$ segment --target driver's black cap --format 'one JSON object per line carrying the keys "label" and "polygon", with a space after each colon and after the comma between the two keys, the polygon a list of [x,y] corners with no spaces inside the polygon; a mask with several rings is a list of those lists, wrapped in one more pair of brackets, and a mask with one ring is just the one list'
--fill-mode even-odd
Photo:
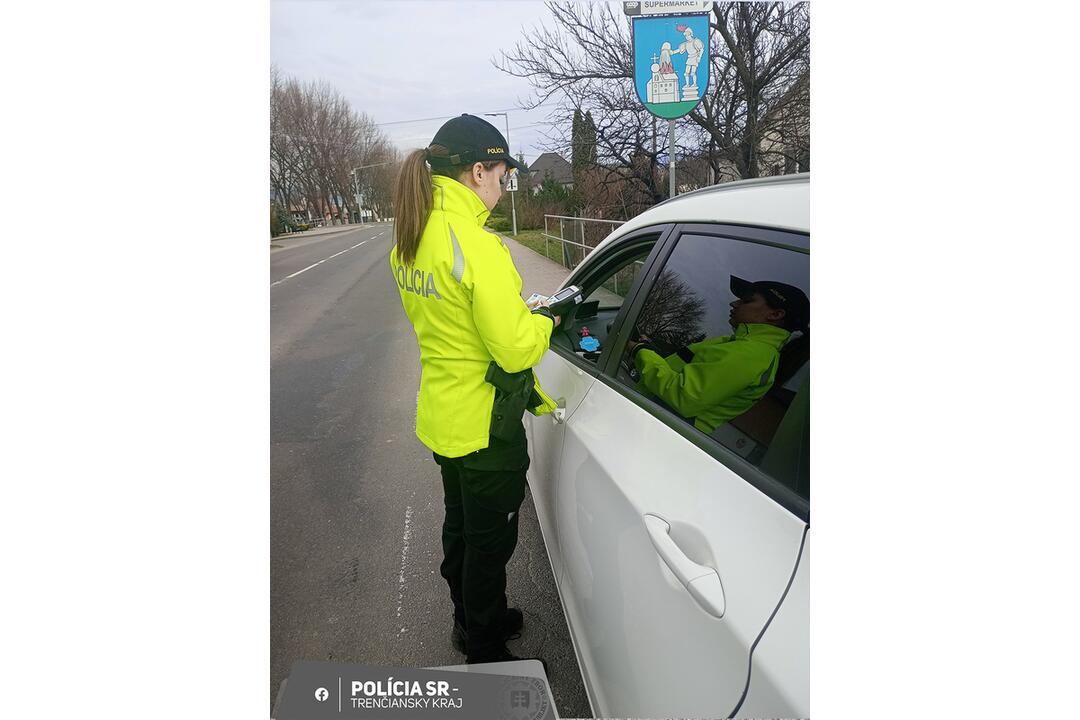
{"label": "driver's black cap", "polygon": [[771,308],[784,310],[791,326],[801,330],[807,330],[809,321],[809,301],[805,293],[800,289],[791,285],[774,281],[761,281],[753,282],[731,275],[730,280],[730,290],[737,298],[745,299],[756,293],[760,293]]}
{"label": "driver's black cap", "polygon": [[528,167],[511,156],[507,142],[501,133],[495,126],[479,117],[467,114],[463,114],[446,122],[438,131],[430,144],[444,146],[449,152],[449,156],[434,155],[429,151],[427,155],[428,162],[434,165],[460,165],[478,162],[505,161],[507,165],[525,173]]}

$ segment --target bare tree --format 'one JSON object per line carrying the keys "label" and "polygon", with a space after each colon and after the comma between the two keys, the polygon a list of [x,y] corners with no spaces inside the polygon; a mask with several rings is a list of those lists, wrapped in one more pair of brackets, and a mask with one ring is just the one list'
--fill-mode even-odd
{"label": "bare tree", "polygon": [[347,222],[359,209],[355,200],[358,186],[363,196],[370,199],[389,186],[389,181],[377,182],[378,172],[367,177],[353,173],[357,168],[379,162],[396,161],[395,151],[370,117],[353,109],[341,93],[325,83],[301,83],[293,79],[284,78],[276,68],[272,68],[271,97],[271,187],[276,198],[288,208],[301,201],[321,216],[334,218],[336,222]]}
{"label": "bare tree", "polygon": [[701,323],[705,315],[706,303],[694,290],[675,273],[665,269],[658,277],[651,290],[637,322],[637,330],[651,339],[663,350],[670,351],[704,339],[705,335],[701,329]]}
{"label": "bare tree", "polygon": [[714,3],[712,23],[711,86],[701,105],[687,116],[707,135],[715,169],[719,170],[719,158],[733,163],[739,177],[757,177],[779,154],[785,171],[792,169],[787,157],[809,163],[809,3],[738,3]]}
{"label": "bare tree", "polygon": [[286,131],[287,124],[285,102],[286,80],[275,66],[271,68],[270,118],[271,122],[270,147],[270,166],[271,188],[275,200],[287,214],[295,203],[302,171],[298,166],[299,158],[295,146]]}
{"label": "bare tree", "polygon": [[368,167],[360,171],[360,189],[367,205],[381,218],[393,217],[393,189],[402,158],[402,154],[389,141],[381,140],[372,146],[366,156]]}
{"label": "bare tree", "polygon": [[[551,115],[569,119],[575,111],[590,112],[594,120],[596,137],[595,158],[597,163],[611,169],[597,180],[608,185],[623,184],[636,201],[640,196],[647,207],[663,199],[666,195],[656,169],[658,154],[652,131],[651,117],[637,98],[633,88],[629,28],[623,16],[616,16],[610,4],[578,5],[565,2],[547,2],[554,19],[553,29],[542,25],[508,51],[502,51],[494,66],[509,74],[530,79],[536,94],[525,106],[532,109],[554,97],[559,100],[559,110]],[[547,136],[545,149],[572,155],[572,133],[563,120],[553,124]]]}
{"label": "bare tree", "polygon": [[[714,3],[710,24],[710,84],[698,108],[677,124],[677,154],[706,157],[716,179],[759,176],[761,168],[779,163],[785,172],[809,168],[809,8],[807,3]],[[575,111],[590,111],[596,120],[597,162],[611,170],[605,181],[640,195],[625,205],[634,211],[639,200],[651,205],[666,197],[666,141],[657,142],[657,122],[646,110],[634,91],[630,21],[605,4],[583,5],[553,1],[546,4],[552,15],[552,28],[542,24],[493,63],[506,73],[529,79],[535,91],[525,107],[534,108],[555,97],[559,104],[544,149],[566,152],[572,143],[565,121]]]}

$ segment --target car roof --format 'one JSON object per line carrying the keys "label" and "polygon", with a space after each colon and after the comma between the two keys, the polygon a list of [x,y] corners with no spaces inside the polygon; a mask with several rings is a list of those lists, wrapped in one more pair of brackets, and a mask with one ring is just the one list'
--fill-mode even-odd
{"label": "car roof", "polygon": [[721,223],[767,227],[809,233],[809,204],[810,172],[798,174],[759,178],[719,184],[686,193],[660,203],[645,211],[619,226],[595,248],[603,248],[616,238],[636,229],[652,225],[675,222],[683,223],[692,222]]}

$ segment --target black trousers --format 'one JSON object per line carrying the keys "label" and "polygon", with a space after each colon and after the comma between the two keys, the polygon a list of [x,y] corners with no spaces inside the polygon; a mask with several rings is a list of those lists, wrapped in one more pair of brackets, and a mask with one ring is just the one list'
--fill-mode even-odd
{"label": "black trousers", "polygon": [[455,618],[468,632],[468,655],[479,655],[499,647],[502,641],[498,627],[506,610],[506,565],[517,546],[518,512],[525,495],[526,473],[529,463],[523,426],[519,441],[507,443],[491,438],[489,448],[458,458],[448,458],[434,453],[442,475],[445,512],[442,534],[444,558],[439,570],[449,585]]}

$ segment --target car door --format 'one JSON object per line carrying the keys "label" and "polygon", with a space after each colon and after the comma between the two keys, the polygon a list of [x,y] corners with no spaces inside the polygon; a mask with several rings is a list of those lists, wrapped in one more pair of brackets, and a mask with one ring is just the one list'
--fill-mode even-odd
{"label": "car door", "polygon": [[[533,369],[544,390],[554,399],[559,407],[554,413],[537,417],[526,414],[526,426],[530,448],[529,484],[556,579],[561,577],[562,566],[555,517],[555,499],[564,438],[565,421],[574,414],[599,372],[598,361],[608,353],[608,334],[648,262],[652,261],[659,239],[673,226],[665,225],[630,232],[609,244],[601,254],[587,259],[565,281],[564,286],[576,285],[583,290],[583,302],[565,317],[552,336],[551,349]],[[586,352],[581,345],[586,335],[600,344],[595,352]]]}
{"label": "car door", "polygon": [[[743,703],[750,676],[752,646],[766,629],[793,578],[808,521],[808,402],[791,401],[808,382],[808,358],[799,357],[746,412],[707,434],[640,387],[630,370],[627,341],[639,323],[651,338],[673,348],[732,331],[726,324],[730,301],[729,277],[793,283],[809,295],[809,238],[805,235],[763,229],[713,225],[685,225],[673,229],[620,319],[611,351],[575,412],[565,422],[562,460],[555,497],[555,513],[563,568],[560,591],[594,709],[601,716],[666,717],[723,717]],[[792,714],[807,715],[804,696],[791,700]],[[806,486],[805,498],[797,490],[800,482]]]}
{"label": "car door", "polygon": [[809,663],[809,596],[810,532],[807,533],[796,574],[781,607],[755,648],[753,655],[750,682],[745,700],[737,712],[738,717],[805,717],[809,715],[809,676],[807,670]]}

